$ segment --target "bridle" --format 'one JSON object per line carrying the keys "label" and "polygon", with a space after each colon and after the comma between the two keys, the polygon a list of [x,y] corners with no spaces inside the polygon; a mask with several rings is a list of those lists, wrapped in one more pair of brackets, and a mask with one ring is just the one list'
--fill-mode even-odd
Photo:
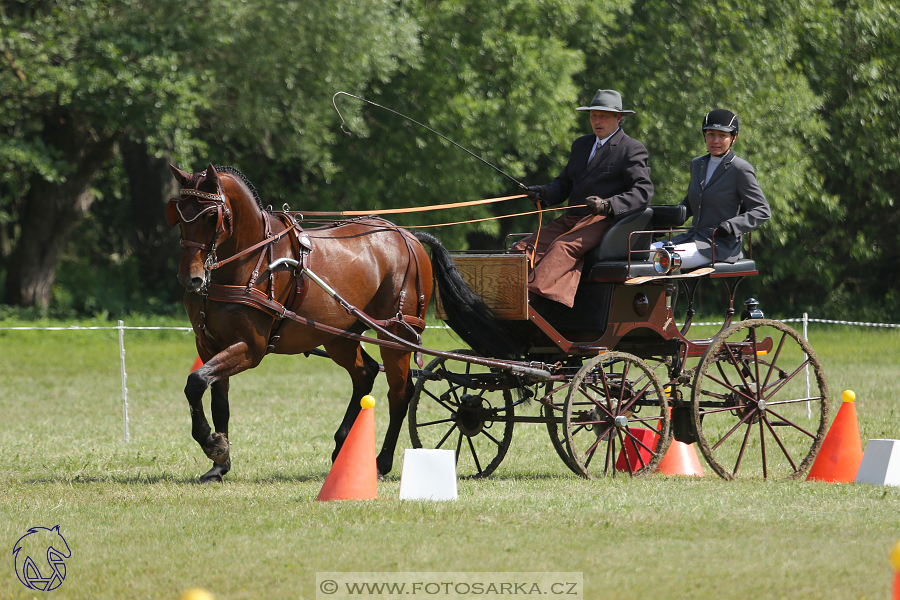
{"label": "bridle", "polygon": [[[214,211],[216,215],[216,228],[212,240],[207,244],[181,239],[181,248],[196,248],[201,251],[209,251],[204,261],[204,275],[203,288],[207,288],[210,278],[210,272],[217,266],[216,249],[220,236],[226,232],[226,222],[228,235],[233,234],[233,221],[231,212],[227,205],[225,195],[220,191],[214,194],[194,189],[184,188],[180,190],[181,197],[170,199],[166,212],[166,218],[169,225],[173,226],[179,222],[192,223]],[[199,199],[203,209],[191,218],[185,215],[181,205],[186,196],[192,196]]]}
{"label": "bridle", "polygon": [[[182,248],[197,248],[201,251],[208,250],[204,263],[204,275],[201,293],[206,291],[209,285],[211,271],[223,266],[260,248],[277,242],[283,237],[299,227],[299,221],[291,217],[291,224],[277,234],[272,234],[269,219],[265,219],[265,235],[263,240],[221,261],[217,260],[216,249],[220,236],[227,232],[230,237],[233,233],[233,221],[232,214],[226,203],[226,197],[221,190],[215,194],[193,189],[180,189],[181,197],[171,199],[166,210],[167,221],[172,226],[179,222],[190,223],[213,211],[216,213],[216,229],[211,241],[207,244],[181,239]],[[204,208],[193,217],[186,217],[180,206],[185,196],[193,196],[199,198]],[[252,276],[248,287],[252,287],[259,274],[259,265]]]}

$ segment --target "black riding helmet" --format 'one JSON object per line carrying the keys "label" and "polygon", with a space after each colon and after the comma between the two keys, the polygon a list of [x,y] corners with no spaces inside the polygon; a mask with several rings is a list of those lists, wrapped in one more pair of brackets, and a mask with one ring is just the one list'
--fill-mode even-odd
{"label": "black riding helmet", "polygon": [[711,130],[716,130],[731,133],[736,137],[739,129],[739,121],[737,116],[733,113],[724,109],[717,109],[707,113],[703,120],[702,131]]}

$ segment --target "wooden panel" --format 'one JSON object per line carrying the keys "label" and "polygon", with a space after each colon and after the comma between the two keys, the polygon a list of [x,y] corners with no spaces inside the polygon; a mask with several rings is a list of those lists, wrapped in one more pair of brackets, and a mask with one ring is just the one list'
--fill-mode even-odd
{"label": "wooden panel", "polygon": [[[454,255],[453,259],[463,278],[466,282],[499,317],[508,320],[527,320],[527,260],[525,254],[495,254],[493,255]],[[435,294],[436,300],[435,309],[437,318],[445,321],[446,317],[437,290]]]}

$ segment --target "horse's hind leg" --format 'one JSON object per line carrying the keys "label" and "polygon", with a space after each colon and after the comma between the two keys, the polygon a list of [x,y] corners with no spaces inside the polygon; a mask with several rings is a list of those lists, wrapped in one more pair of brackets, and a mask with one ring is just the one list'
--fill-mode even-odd
{"label": "horse's hind leg", "polygon": [[349,372],[353,385],[353,390],[350,401],[341,424],[334,435],[335,447],[332,456],[332,461],[336,460],[342,446],[360,411],[360,399],[371,392],[377,375],[379,371],[379,364],[363,350],[360,343],[352,340],[341,338],[326,344],[326,349],[333,361]]}
{"label": "horse's hind leg", "polygon": [[[225,377],[211,384],[211,412],[216,434],[220,434],[228,445],[228,424],[230,413],[228,397],[229,385],[229,379]],[[231,469],[230,451],[228,451],[228,458],[221,464],[214,462],[210,470],[200,478],[200,483],[213,482],[221,482],[224,476]]]}
{"label": "horse's hind leg", "polygon": [[383,347],[381,353],[384,364],[385,372],[389,388],[388,397],[390,416],[389,424],[383,442],[382,448],[376,460],[380,476],[386,474],[392,469],[395,449],[414,389],[413,385],[409,377],[410,359],[410,352],[387,349]]}

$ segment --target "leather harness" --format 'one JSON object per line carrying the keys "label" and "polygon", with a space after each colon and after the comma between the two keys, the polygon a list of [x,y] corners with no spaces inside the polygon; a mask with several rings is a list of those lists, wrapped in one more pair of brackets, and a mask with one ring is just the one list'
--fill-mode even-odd
{"label": "leather harness", "polygon": [[[200,347],[213,354],[215,344],[205,325],[207,302],[238,303],[261,310],[276,318],[276,322],[269,335],[266,353],[273,351],[285,318],[320,330],[353,339],[362,339],[358,334],[319,323],[295,313],[301,306],[309,290],[309,278],[305,273],[309,271],[313,246],[309,236],[294,216],[286,212],[278,213],[263,212],[265,224],[265,239],[221,261],[215,258],[216,242],[228,223],[230,232],[233,228],[232,218],[220,185],[219,194],[210,194],[193,189],[181,189],[181,195],[198,197],[203,205],[209,203],[213,204],[191,219],[186,218],[177,204],[184,198],[172,199],[167,208],[167,217],[171,221],[177,219],[189,222],[214,209],[217,213],[216,233],[209,245],[183,240],[182,246],[210,250],[203,266],[206,272],[204,285],[200,292],[203,297],[203,305],[194,328]],[[350,220],[335,222],[332,228],[352,224],[369,224],[380,229],[396,231],[405,242],[410,257],[401,287],[396,316],[383,320],[375,320],[336,297],[361,323],[395,340],[394,344],[382,339],[382,345],[398,349],[408,350],[407,341],[389,332],[386,328],[396,325],[402,326],[415,337],[416,345],[421,344],[421,333],[424,329],[426,307],[418,255],[412,245],[412,237],[408,232],[379,217],[359,217]],[[209,272],[259,249],[262,250],[247,285],[231,285],[208,283]],[[275,244],[286,236],[290,241],[290,253],[296,262],[293,272],[294,284],[288,287],[286,298],[276,299],[275,272],[268,267],[282,264],[274,256]],[[403,312],[407,294],[405,288],[414,263],[417,303],[416,317]],[[267,292],[256,287],[259,277],[269,270]],[[273,235],[272,218],[285,227],[279,233]]]}

